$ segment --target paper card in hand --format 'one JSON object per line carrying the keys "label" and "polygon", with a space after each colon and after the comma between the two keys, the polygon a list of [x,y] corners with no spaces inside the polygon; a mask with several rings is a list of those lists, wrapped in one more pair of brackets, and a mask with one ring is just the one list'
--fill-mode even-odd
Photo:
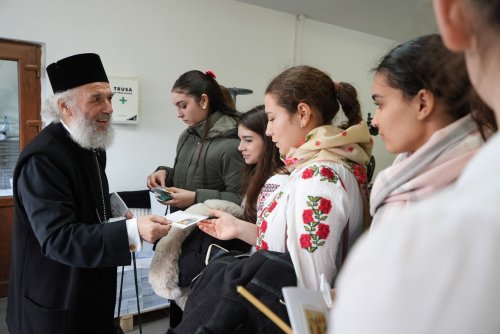
{"label": "paper card in hand", "polygon": [[197,223],[197,222],[208,218],[208,216],[196,215],[197,214],[188,213],[184,211],[177,211],[173,213],[165,216],[168,220],[172,221],[172,226],[178,227],[183,229],[187,227]]}
{"label": "paper card in hand", "polygon": [[150,191],[154,193],[156,198],[159,202],[168,201],[172,199],[171,195],[172,191],[169,188],[165,187],[159,186],[151,189]]}

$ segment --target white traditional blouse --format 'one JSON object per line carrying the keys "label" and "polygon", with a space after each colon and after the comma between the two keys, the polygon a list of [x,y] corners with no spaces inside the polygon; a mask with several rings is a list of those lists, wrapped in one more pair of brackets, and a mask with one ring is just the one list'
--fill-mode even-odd
{"label": "white traditional blouse", "polygon": [[289,178],[289,174],[275,174],[266,181],[259,194],[256,205],[257,213],[262,211],[269,197],[273,195],[281,186],[287,182]]}
{"label": "white traditional blouse", "polygon": [[337,273],[338,260],[337,255],[344,228],[349,220],[349,235],[351,239],[361,234],[363,214],[361,193],[355,176],[343,165],[330,161],[317,161],[305,165],[295,170],[286,178],[286,182],[282,184],[264,200],[264,206],[258,208],[257,216],[258,236],[255,249],[265,249],[282,252],[289,251],[297,274],[298,286],[319,290],[320,274],[324,274],[327,281],[332,282]]}

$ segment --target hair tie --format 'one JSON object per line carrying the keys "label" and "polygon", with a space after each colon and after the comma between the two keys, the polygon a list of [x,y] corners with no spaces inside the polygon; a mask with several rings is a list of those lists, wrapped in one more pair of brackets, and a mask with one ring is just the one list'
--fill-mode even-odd
{"label": "hair tie", "polygon": [[340,91],[341,85],[341,82],[337,81],[333,81],[334,85],[335,93],[336,96]]}
{"label": "hair tie", "polygon": [[207,70],[205,73],[205,75],[212,78],[212,79],[216,79],[216,75],[211,70]]}

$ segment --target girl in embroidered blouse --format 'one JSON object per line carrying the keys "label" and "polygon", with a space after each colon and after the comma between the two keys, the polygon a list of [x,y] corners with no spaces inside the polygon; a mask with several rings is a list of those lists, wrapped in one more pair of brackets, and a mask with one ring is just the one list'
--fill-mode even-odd
{"label": "girl in embroidered blouse", "polygon": [[265,112],[264,105],[259,105],[242,114],[238,122],[238,135],[240,142],[238,149],[241,153],[245,162],[241,184],[243,203],[243,216],[246,221],[255,222],[257,218],[256,212],[262,209],[265,199],[275,191],[287,178],[287,174],[282,161],[281,161],[279,152],[270,137],[266,136],[267,116]]}
{"label": "girl in embroidered blouse", "polygon": [[372,124],[377,128],[389,152],[398,154],[393,164],[378,174],[371,191],[370,210],[373,217],[372,228],[402,207],[422,199],[454,182],[466,164],[483,144],[487,136],[497,129],[493,113],[476,95],[468,77],[463,55],[453,53],[446,49],[439,35],[433,34],[412,39],[399,45],[386,54],[375,69],[375,74],[372,86],[373,98],[376,108]]}
{"label": "girl in embroidered blouse", "polygon": [[[285,71],[272,80],[266,90],[265,107],[268,118],[266,134],[272,138],[284,160],[290,175],[287,181],[265,200],[263,207],[257,213],[257,225],[237,219],[226,213],[213,210],[212,214],[218,219],[206,220],[199,223],[200,229],[220,239],[238,238],[256,246],[257,250],[289,251],[294,265],[299,286],[315,289],[319,289],[320,275],[324,274],[327,281],[332,282],[336,275],[340,259],[339,247],[343,230],[349,222],[349,244],[353,242],[363,229],[364,205],[366,182],[366,165],[370,158],[372,141],[366,124],[362,119],[359,103],[355,89],[347,83],[333,81],[326,73],[310,66],[296,66]],[[347,120],[342,126],[333,126],[332,122],[341,105]]]}

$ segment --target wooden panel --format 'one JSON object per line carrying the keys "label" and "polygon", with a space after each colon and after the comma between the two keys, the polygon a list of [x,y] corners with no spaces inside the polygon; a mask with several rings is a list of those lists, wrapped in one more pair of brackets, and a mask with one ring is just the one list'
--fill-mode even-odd
{"label": "wooden panel", "polygon": [[0,271],[0,297],[4,297],[7,295],[8,279],[10,263],[11,245],[12,224],[13,218],[13,202],[12,197],[0,197],[0,268],[3,268]]}

